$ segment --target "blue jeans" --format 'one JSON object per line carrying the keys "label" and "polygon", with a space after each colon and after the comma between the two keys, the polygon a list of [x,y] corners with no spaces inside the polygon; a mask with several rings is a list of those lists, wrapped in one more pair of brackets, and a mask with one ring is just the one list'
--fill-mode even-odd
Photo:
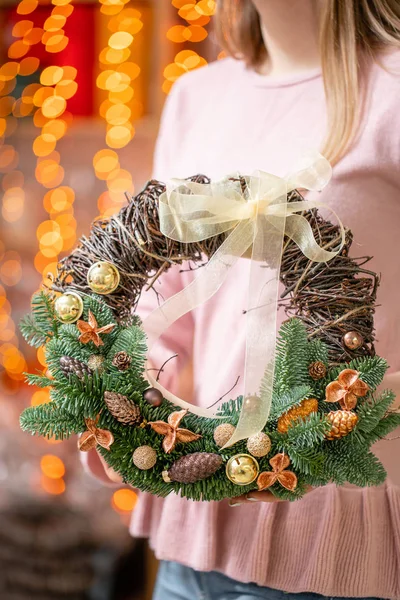
{"label": "blue jeans", "polygon": [[[306,593],[294,594],[259,586],[253,583],[241,583],[217,572],[199,572],[178,563],[162,561],[160,565],[153,597],[153,600],[325,600],[324,596],[312,593]],[[336,598],[333,600],[350,600]],[[363,600],[378,600],[372,598]]]}

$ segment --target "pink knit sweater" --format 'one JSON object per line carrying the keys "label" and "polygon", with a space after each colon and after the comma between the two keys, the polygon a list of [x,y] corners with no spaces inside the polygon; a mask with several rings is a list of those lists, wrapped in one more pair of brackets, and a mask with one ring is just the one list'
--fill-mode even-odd
{"label": "pink knit sweater", "polygon": [[[400,598],[400,494],[399,439],[376,444],[375,451],[387,467],[389,476],[386,484],[377,488],[361,489],[351,486],[341,488],[331,485],[311,491],[301,502],[245,505],[231,509],[226,502],[196,503],[174,495],[161,499],[143,494],[133,513],[131,530],[133,535],[147,537],[158,558],[180,562],[199,570],[218,570],[235,579],[292,592],[312,591],[326,596]],[[156,154],[154,176],[160,180],[202,173],[217,179],[234,171],[250,174],[257,168],[280,176],[289,171],[302,151],[319,147],[325,130],[325,105],[322,79],[318,71],[277,81],[248,71],[241,62],[226,59],[185,76],[177,83],[167,101],[162,121]],[[344,222],[354,233],[353,254],[375,256],[370,268],[382,274],[376,323],[379,354],[388,359],[392,370],[400,370],[400,313],[398,300],[400,243],[400,52],[384,58],[385,68],[374,66],[371,71],[367,115],[358,141],[351,152],[335,166],[333,179],[321,195],[321,200],[335,208]],[[202,405],[209,405],[231,388],[243,368],[245,333],[242,310],[246,305],[246,286],[249,261],[242,259],[216,296],[190,316],[185,316],[169,330],[151,358],[157,365],[177,351],[179,359],[169,363],[163,381],[167,387]],[[194,272],[181,272],[179,268],[168,272],[156,288],[166,298],[191,281]],[[139,312],[143,317],[158,304],[153,291],[142,298]],[[90,467],[100,475],[95,455],[89,455]],[[229,396],[235,397],[242,392],[240,383]]]}

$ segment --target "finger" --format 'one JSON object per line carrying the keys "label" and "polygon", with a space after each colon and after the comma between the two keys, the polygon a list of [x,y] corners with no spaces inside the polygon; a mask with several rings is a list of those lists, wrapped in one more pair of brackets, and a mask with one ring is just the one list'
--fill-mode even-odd
{"label": "finger", "polygon": [[244,495],[230,499],[229,505],[232,507],[237,506],[244,504],[252,504],[257,502],[268,503],[275,503],[284,501],[278,498],[277,498],[269,491],[263,491],[261,492],[251,492],[245,495]]}
{"label": "finger", "polygon": [[97,452],[101,463],[108,478],[114,483],[123,483],[123,481],[122,477],[111,468],[106,462],[102,456],[99,452]]}

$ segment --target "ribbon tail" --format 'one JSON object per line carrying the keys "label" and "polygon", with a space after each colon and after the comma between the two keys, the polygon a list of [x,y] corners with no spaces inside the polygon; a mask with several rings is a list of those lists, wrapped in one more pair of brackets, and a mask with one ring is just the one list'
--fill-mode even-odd
{"label": "ribbon tail", "polygon": [[[207,264],[187,287],[177,294],[173,296],[152,312],[143,322],[143,327],[148,339],[148,357],[156,342],[169,327],[182,316],[190,312],[198,306],[204,303],[216,293],[223,283],[231,268],[253,243],[253,223],[249,221],[243,221],[236,227],[223,243]],[[192,413],[202,417],[215,418],[215,410],[205,408],[194,405],[180,398],[169,391],[157,381],[150,371],[150,364],[147,360],[146,367],[146,376],[151,385],[160,390],[164,397],[176,405],[189,410]]]}

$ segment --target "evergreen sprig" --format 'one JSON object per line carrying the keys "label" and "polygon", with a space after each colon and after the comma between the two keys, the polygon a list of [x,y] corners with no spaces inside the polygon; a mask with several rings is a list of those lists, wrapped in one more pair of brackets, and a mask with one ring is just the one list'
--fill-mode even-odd
{"label": "evergreen sprig", "polygon": [[[220,453],[224,463],[239,453],[249,454],[245,439],[231,447],[222,449],[217,446],[213,437],[215,428],[222,423],[238,424],[243,397],[221,403],[215,418],[206,418],[187,413],[181,426],[201,435],[199,440],[186,444],[178,444],[170,454],[165,453],[162,446],[163,437],[145,425],[149,421],[166,421],[171,413],[180,409],[165,399],[159,408],[149,405],[142,396],[148,385],[144,377],[144,366],[147,349],[145,335],[137,319],[130,326],[120,326],[104,300],[96,296],[85,297],[82,319],[86,321],[91,310],[100,326],[115,323],[114,329],[102,338],[104,344],[98,348],[91,342],[83,345],[79,340],[79,331],[75,324],[63,325],[56,321],[52,297],[43,291],[33,297],[31,315],[22,320],[21,328],[26,339],[33,346],[44,344],[49,376],[41,374],[27,374],[28,384],[50,388],[51,403],[27,408],[21,416],[21,428],[34,434],[62,439],[86,430],[85,417],[98,418],[98,427],[111,431],[115,439],[109,451],[97,446],[108,464],[121,474],[125,481],[145,491],[162,496],[175,492],[195,500],[219,500],[249,492],[256,488],[255,482],[240,488],[228,479],[223,466],[211,477],[191,484],[165,483],[162,474],[182,456],[195,452]],[[292,493],[276,482],[270,491],[280,499],[295,500],[301,497],[309,485],[315,486],[333,482],[341,485],[347,481],[359,485],[377,485],[383,481],[386,473],[377,458],[369,451],[372,444],[400,426],[400,415],[389,412],[394,395],[388,390],[375,397],[374,391],[381,381],[387,366],[381,358],[364,358],[330,369],[323,380],[313,381],[308,372],[309,363],[319,360],[328,365],[327,347],[319,340],[308,341],[305,328],[299,319],[291,319],[282,325],[278,339],[271,412],[264,430],[271,438],[272,447],[269,455],[258,459],[260,471],[271,470],[269,459],[279,452],[285,452],[291,460],[291,466],[298,478],[298,487]],[[372,392],[357,405],[358,425],[345,437],[331,442],[325,438],[331,426],[325,414],[333,408],[324,402],[326,385],[335,379],[344,367],[358,370],[361,378],[370,386]],[[105,391],[121,394],[139,407],[144,427],[128,426],[118,421],[108,410],[104,397]],[[291,424],[286,434],[277,431],[277,420],[308,397],[319,399],[319,411]],[[102,356],[104,370],[77,375],[65,373],[60,365],[61,356],[87,363],[92,354]],[[139,470],[132,462],[132,452],[141,445],[149,445],[156,451],[157,464],[148,471]],[[125,351],[131,359],[129,368],[121,373],[112,363],[114,354]],[[266,393],[268,378],[265,378],[259,394]]]}

